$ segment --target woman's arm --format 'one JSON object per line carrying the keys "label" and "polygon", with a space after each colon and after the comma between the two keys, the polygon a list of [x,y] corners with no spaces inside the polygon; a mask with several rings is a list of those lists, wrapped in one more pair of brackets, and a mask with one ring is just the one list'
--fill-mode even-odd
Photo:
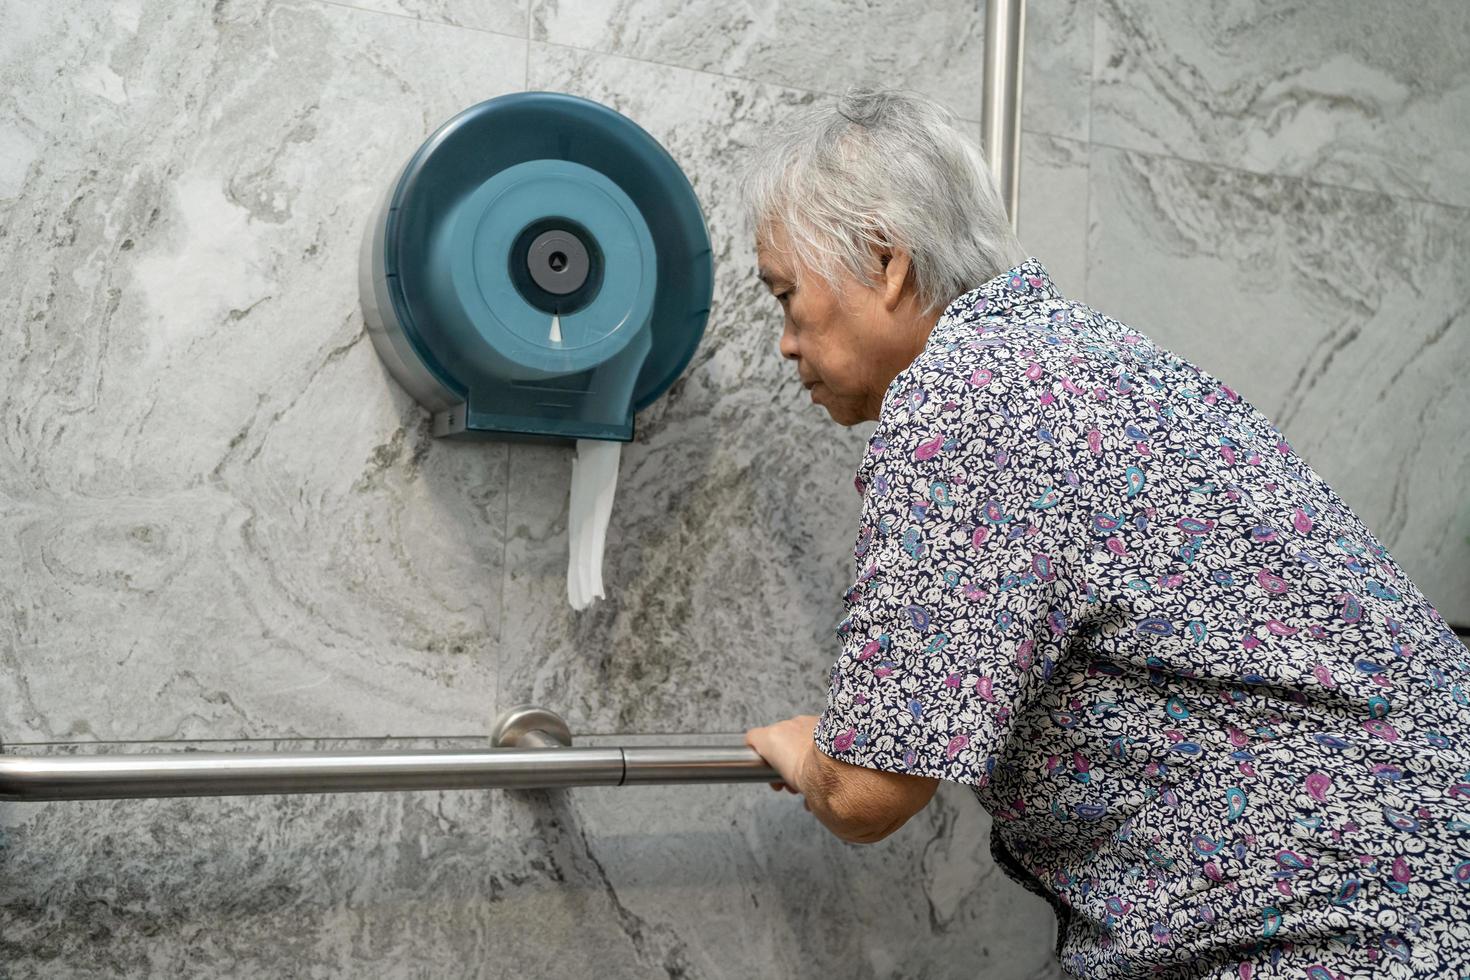
{"label": "woman's arm", "polygon": [[801,715],[767,726],[751,729],[746,734],[746,742],[780,773],[783,781],[770,784],[774,788],[804,795],[806,809],[839,838],[850,843],[874,843],[893,833],[928,803],[936,791],[939,779],[872,769],[835,760],[818,750],[812,737],[818,715]]}

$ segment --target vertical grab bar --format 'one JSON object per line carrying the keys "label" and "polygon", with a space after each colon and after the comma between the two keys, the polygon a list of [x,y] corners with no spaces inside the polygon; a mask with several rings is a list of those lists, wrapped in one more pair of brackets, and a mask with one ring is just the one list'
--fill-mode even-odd
{"label": "vertical grab bar", "polygon": [[981,131],[985,158],[994,176],[1013,229],[1018,230],[1020,147],[1020,118],[1024,40],[1025,0],[987,0]]}

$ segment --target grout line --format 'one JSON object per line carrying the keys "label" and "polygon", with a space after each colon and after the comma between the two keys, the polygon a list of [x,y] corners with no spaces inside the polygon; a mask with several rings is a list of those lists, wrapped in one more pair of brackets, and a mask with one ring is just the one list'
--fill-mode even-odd
{"label": "grout line", "polygon": [[[341,736],[295,736],[238,738],[130,739],[79,741],[4,742],[0,758],[18,748],[135,745],[178,745],[224,743],[357,742],[432,741],[486,741],[488,734],[463,734],[459,735]],[[692,738],[727,737],[743,739],[745,731],[661,732],[573,732],[574,746],[577,739],[592,738]]]}
{"label": "grout line", "polygon": [[1095,92],[1097,53],[1099,39],[1098,22],[1101,16],[1101,3],[1094,3],[1092,9],[1088,52],[1089,58],[1087,69],[1087,106],[1084,120],[1086,128],[1086,138],[1090,143],[1092,136],[1092,118]]}
{"label": "grout line", "polygon": [[[621,54],[596,48],[587,48],[555,41],[534,39],[531,30],[534,0],[528,0],[525,34],[517,35],[492,29],[421,18],[412,15],[367,8],[340,0],[310,0],[316,3],[363,13],[394,17],[424,24],[452,29],[460,29],[525,40],[527,45],[523,90],[529,91],[529,76],[530,46],[532,42],[611,58],[704,75],[810,95],[835,96],[840,92],[806,88],[772,80],[736,75],[704,68],[695,68],[679,64]],[[979,125],[979,121],[955,112],[960,121]],[[1061,138],[1076,139],[1047,133]]]}
{"label": "grout line", "polygon": [[451,29],[468,30],[498,36],[525,40],[524,36],[486,28],[418,17],[414,15],[364,7],[341,0],[310,0],[313,2],[361,13],[405,19],[416,23]]}
{"label": "grout line", "polygon": [[1085,188],[1083,218],[1084,223],[1083,240],[1083,279],[1079,289],[1079,299],[1087,303],[1088,283],[1091,277],[1091,240],[1092,212],[1091,207],[1094,176],[1091,169],[1092,157],[1092,144],[1086,143],[1085,156],[1087,172]]}
{"label": "grout line", "polygon": [[1081,145],[1089,142],[1086,138],[1071,134],[1055,132],[1048,130],[1033,128],[1029,126],[1023,125],[1020,130],[1025,135],[1052,140],[1056,140]]}
{"label": "grout line", "polygon": [[275,737],[203,738],[145,739],[117,739],[86,741],[73,740],[17,742],[4,741],[4,751],[25,747],[72,746],[148,745],[271,742],[368,742],[452,739],[486,739],[488,735],[400,736],[296,736]]}
{"label": "grout line", "polygon": [[503,504],[502,553],[499,574],[500,578],[499,605],[497,626],[495,687],[493,703],[494,717],[499,717],[502,701],[502,679],[504,674],[505,656],[504,629],[506,620],[505,611],[506,580],[509,574],[508,556],[509,548],[508,525],[514,483],[511,478],[512,444],[506,443],[505,463],[504,468],[505,491]]}
{"label": "grout line", "polygon": [[716,77],[752,84],[765,85],[790,91],[818,95],[834,95],[838,93],[821,90],[816,90],[734,75],[709,69],[693,68],[687,66],[621,54],[594,48],[589,48],[548,40],[537,40],[536,43],[610,58]]}
{"label": "grout line", "polygon": [[[823,96],[838,96],[840,92],[833,90],[820,90],[801,87],[778,81],[736,75],[705,68],[695,68],[684,65],[627,55],[595,48],[590,48],[542,39],[534,43],[611,58],[714,77],[791,92]],[[963,116],[956,110],[956,116],[963,121],[978,124],[978,120]]]}
{"label": "grout line", "polygon": [[1083,219],[1084,223],[1083,240],[1083,267],[1079,298],[1086,304],[1088,295],[1088,285],[1091,278],[1091,240],[1092,212],[1091,207],[1094,176],[1091,169],[1092,157],[1092,145],[1093,111],[1096,81],[1096,72],[1098,37],[1098,23],[1101,3],[1093,5],[1089,51],[1087,94],[1087,107],[1085,115],[1086,141],[1085,155],[1087,170]]}
{"label": "grout line", "polygon": [[1022,135],[1063,142],[1085,147],[1089,145],[1087,140],[1072,136],[1031,129],[1023,127],[1021,131]]}

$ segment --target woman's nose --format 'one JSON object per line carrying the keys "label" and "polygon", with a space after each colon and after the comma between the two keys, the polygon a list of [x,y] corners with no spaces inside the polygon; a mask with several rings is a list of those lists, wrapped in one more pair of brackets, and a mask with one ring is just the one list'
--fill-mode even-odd
{"label": "woman's nose", "polygon": [[789,329],[789,325],[784,329],[780,338],[778,347],[783,358],[790,359],[795,359],[797,355],[797,344],[793,332]]}

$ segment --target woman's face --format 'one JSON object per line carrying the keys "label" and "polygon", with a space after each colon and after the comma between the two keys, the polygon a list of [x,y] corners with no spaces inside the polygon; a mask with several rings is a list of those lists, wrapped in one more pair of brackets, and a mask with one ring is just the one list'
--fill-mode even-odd
{"label": "woman's face", "polygon": [[835,422],[847,426],[878,418],[882,399],[890,382],[922,349],[936,317],[917,314],[907,256],[902,252],[874,255],[874,262],[882,271],[875,286],[866,286],[843,271],[843,285],[835,291],[816,275],[796,269],[781,228],[773,228],[768,239],[756,242],[760,276],[780,303],[784,314],[784,326],[778,347],[782,356],[795,362],[796,371],[813,402],[824,407]]}

